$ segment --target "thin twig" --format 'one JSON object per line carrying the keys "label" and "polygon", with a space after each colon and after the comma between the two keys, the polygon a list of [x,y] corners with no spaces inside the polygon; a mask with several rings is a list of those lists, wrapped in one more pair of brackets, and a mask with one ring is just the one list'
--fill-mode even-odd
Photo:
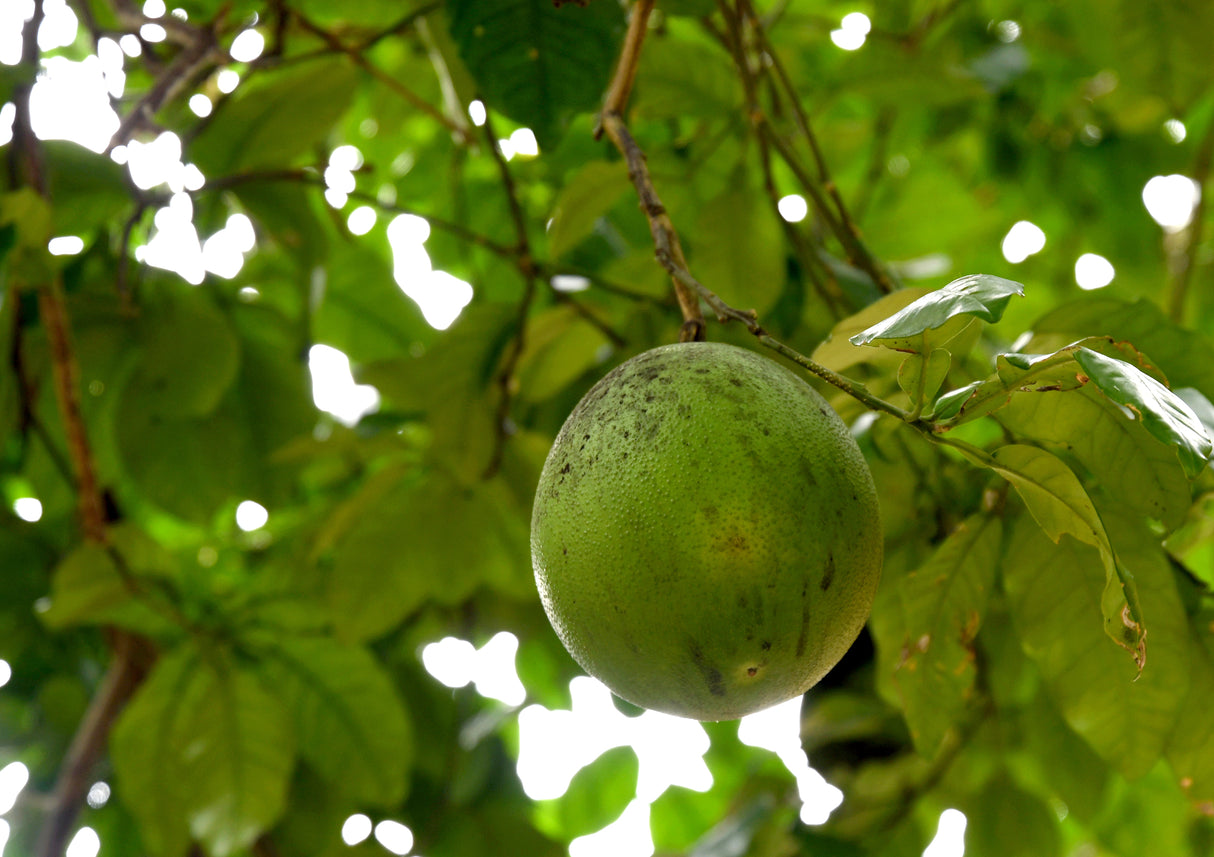
{"label": "thin twig", "polygon": [[604,131],[602,116],[609,114],[624,114],[639,65],[641,47],[643,45],[648,22],[655,5],[655,0],[636,0],[630,16],[629,25],[615,73],[606,94],[599,121],[594,131],[594,139],[600,140]]}
{"label": "thin twig", "polygon": [[1212,119],[1195,158],[1192,178],[1199,188],[1199,192],[1190,223],[1184,233],[1184,246],[1175,253],[1174,272],[1168,299],[1168,314],[1172,321],[1181,325],[1184,321],[1187,297],[1197,260],[1197,251],[1203,238],[1204,224],[1208,196],[1214,189],[1210,182],[1212,162],[1214,158],[1214,121]]}
{"label": "thin twig", "polygon": [[515,184],[507,162],[501,151],[490,117],[486,115],[483,129],[489,151],[497,166],[515,230],[517,251],[515,260],[524,281],[524,290],[517,309],[514,336],[509,345],[498,375],[500,394],[495,420],[496,434],[492,455],[483,475],[485,479],[491,478],[500,468],[507,438],[515,370],[526,345],[527,321],[536,291],[536,283],[539,277],[532,255],[525,214],[522,210]]}
{"label": "thin twig", "polygon": [[313,23],[298,11],[294,10],[293,15],[303,28],[320,38],[333,51],[345,55],[356,65],[397,95],[447,128],[461,144],[468,144],[470,135],[466,127],[458,123],[439,109],[422,98],[394,77],[381,70],[367,59],[362,52],[362,48],[345,44],[335,35]]}
{"label": "thin twig", "polygon": [[749,22],[757,44],[765,59],[759,67],[771,69],[788,95],[793,111],[794,122],[800,134],[809,145],[818,174],[816,183],[800,166],[791,150],[773,133],[777,149],[824,212],[828,209],[823,202],[818,202],[823,192],[831,199],[837,218],[831,217],[831,226],[844,248],[851,263],[866,272],[881,291],[887,293],[893,291],[894,286],[888,274],[864,244],[858,227],[850,214],[841,194],[830,173],[824,156],[792,80],[769,39],[765,28],[750,0],[738,0],[739,6]]}

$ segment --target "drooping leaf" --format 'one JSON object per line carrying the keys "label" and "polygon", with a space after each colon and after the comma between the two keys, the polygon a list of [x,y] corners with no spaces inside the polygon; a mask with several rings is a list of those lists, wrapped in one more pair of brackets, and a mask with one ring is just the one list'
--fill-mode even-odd
{"label": "drooping leaf", "polygon": [[613,3],[594,3],[584,7],[572,4],[558,6],[546,0],[453,0],[446,7],[451,35],[487,104],[534,131],[542,149],[553,148],[573,114],[595,108],[605,90],[623,31],[624,19],[620,7]]}
{"label": "drooping leaf", "polygon": [[1078,478],[1060,459],[1045,450],[1023,445],[1012,445],[995,450],[993,469],[1009,481],[1021,496],[1033,517],[1049,537],[1056,542],[1066,533],[1098,549],[1106,568],[1106,582],[1102,603],[1105,630],[1109,637],[1132,653],[1140,668],[1145,658],[1145,626],[1132,573],[1118,560],[1099,515]]}
{"label": "drooping leaf", "polygon": [[906,625],[904,654],[895,677],[905,704],[905,714],[916,748],[924,755],[933,758],[948,730],[955,725],[966,705],[976,678],[974,643],[994,583],[1003,529],[998,518],[978,514],[964,521],[924,564],[899,580]]}
{"label": "drooping leaf", "polygon": [[1067,392],[1018,393],[997,413],[999,421],[1022,437],[1071,454],[1097,481],[1105,492],[1172,529],[1182,522],[1189,506],[1190,487],[1174,450],[1151,437],[1140,422],[1128,419],[1119,407],[1099,393],[1091,390],[1075,390]]}
{"label": "drooping leaf", "polygon": [[1021,284],[995,276],[981,274],[962,277],[919,299],[895,314],[851,337],[850,342],[855,345],[879,344],[898,350],[914,350],[914,341],[925,333],[943,327],[959,316],[970,316],[989,323],[997,322],[1001,318],[1011,296],[1023,296],[1024,290]]}
{"label": "drooping leaf", "polygon": [[1019,518],[1011,529],[1002,566],[1003,581],[1023,649],[1040,669],[1064,718],[1111,766],[1128,777],[1142,776],[1159,759],[1184,699],[1188,684],[1189,652],[1185,617],[1166,558],[1143,526],[1120,517],[1112,530],[1119,553],[1134,566],[1143,609],[1150,623],[1150,660],[1142,671],[1105,640],[1097,624],[1104,599],[1105,577],[1099,552],[1065,536],[1054,545],[1027,519]]}
{"label": "drooping leaf", "polygon": [[388,676],[366,650],[321,637],[295,638],[276,639],[268,651],[264,671],[293,718],[301,755],[332,783],[332,787],[360,803],[391,807],[402,799],[412,758],[413,733],[408,718]]}
{"label": "drooping leaf", "polygon": [[1076,361],[1103,393],[1113,401],[1132,410],[1149,432],[1162,442],[1175,447],[1182,463],[1190,476],[1195,476],[1206,464],[1214,447],[1200,420],[1184,400],[1153,378],[1127,363],[1082,347],[1075,354]]}

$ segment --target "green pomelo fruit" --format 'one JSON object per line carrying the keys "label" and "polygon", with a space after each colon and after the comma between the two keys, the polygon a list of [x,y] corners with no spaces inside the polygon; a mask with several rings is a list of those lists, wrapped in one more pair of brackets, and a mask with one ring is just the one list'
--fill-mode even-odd
{"label": "green pomelo fruit", "polygon": [[618,366],[590,390],[567,419],[544,465],[533,508],[531,549],[539,593],[553,627],[575,660],[622,698],[644,707],[703,720],[734,719],[799,695],[826,675],[852,644],[867,620],[880,576],[883,545],[876,490],[865,460],[840,418],[811,386],[777,363],[742,348],[718,343],[690,343],[657,347]]}

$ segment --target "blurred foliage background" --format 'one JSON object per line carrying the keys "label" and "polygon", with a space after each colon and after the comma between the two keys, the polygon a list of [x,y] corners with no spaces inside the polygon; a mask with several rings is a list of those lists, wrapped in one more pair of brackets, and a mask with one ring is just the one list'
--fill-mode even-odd
{"label": "blurred foliage background", "polygon": [[[754,309],[767,331],[895,403],[916,405],[900,385],[898,352],[853,346],[846,338],[958,276],[983,272],[1026,284],[995,326],[970,323],[941,345],[952,359],[918,369],[938,391],[996,377],[1008,394],[997,411],[949,434],[988,453],[1008,443],[1049,454],[1105,523],[1105,554],[1064,526],[1047,538],[1008,481],[887,415],[874,419],[858,402],[823,386],[865,448],[883,503],[887,562],[869,631],[799,709],[799,743],[843,803],[810,825],[789,759],[740,739],[737,723],[705,724],[693,759],[712,775],[697,786],[637,791],[647,764],[638,748],[609,749],[575,776],[567,792],[524,790],[527,725],[565,756],[595,744],[601,723],[640,723],[629,705],[598,721],[566,747],[559,721],[579,672],[546,623],[530,574],[528,509],[547,446],[578,399],[606,370],[642,350],[677,340],[682,319],[626,164],[608,140],[595,140],[598,112],[624,39],[630,7],[615,0],[11,0],[0,10],[0,827],[10,855],[566,854],[571,843],[628,813],[640,842],[581,839],[573,852],[726,855],[923,855],[945,809],[966,816],[965,851],[977,856],[1214,854],[1214,531],[1208,467],[1188,474],[1173,449],[1074,372],[1013,396],[1018,369],[995,355],[1051,352],[1084,336],[1102,336],[1190,403],[1200,418],[1214,397],[1214,243],[1209,181],[1214,145],[1213,5],[1200,0],[658,0],[623,115],[699,281],[734,307]],[[1145,669],[1106,637],[1100,613],[1109,557],[1131,569],[1147,630]],[[468,688],[472,645],[513,657],[522,683],[501,701]],[[707,338],[761,348],[743,327],[709,317]]]}

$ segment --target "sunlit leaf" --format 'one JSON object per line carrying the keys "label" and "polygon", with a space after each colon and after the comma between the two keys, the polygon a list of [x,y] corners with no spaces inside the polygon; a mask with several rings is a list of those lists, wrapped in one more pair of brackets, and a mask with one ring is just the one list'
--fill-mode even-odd
{"label": "sunlit leaf", "polygon": [[1179,784],[1197,809],[1208,815],[1214,808],[1214,723],[1209,716],[1214,700],[1214,660],[1202,639],[1209,636],[1194,628],[1191,645],[1192,670],[1188,693],[1180,709],[1175,728],[1168,741],[1165,753]]}
{"label": "sunlit leaf", "polygon": [[962,277],[937,290],[920,298],[895,314],[851,337],[850,342],[855,345],[879,344],[900,350],[912,350],[912,340],[928,331],[940,328],[959,316],[970,316],[989,323],[997,322],[1001,318],[1011,296],[1023,296],[1024,290],[1021,284],[994,276],[981,274]]}
{"label": "sunlit leaf", "polygon": [[639,763],[633,748],[625,746],[610,749],[574,776],[569,788],[562,797],[538,803],[536,810],[536,824],[540,830],[554,837],[568,840],[595,832],[615,820],[636,796]]}
{"label": "sunlit leaf", "polygon": [[601,349],[610,343],[605,334],[569,306],[559,306],[551,309],[531,320],[528,325],[526,344],[519,360],[517,373],[520,395],[531,401],[541,401],[555,394],[597,364]]}
{"label": "sunlit leaf", "polygon": [[780,228],[768,201],[756,190],[740,188],[729,190],[704,205],[695,224],[694,243],[688,247],[690,267],[703,283],[730,303],[760,310],[769,309],[779,296],[785,282],[785,265],[778,249],[782,241]]}
{"label": "sunlit leaf", "polygon": [[1199,418],[1180,397],[1154,379],[1130,365],[1086,348],[1076,351],[1075,359],[1101,391],[1113,401],[1132,410],[1148,431],[1162,442],[1175,446],[1186,471],[1193,477],[1204,467],[1214,447]]}

